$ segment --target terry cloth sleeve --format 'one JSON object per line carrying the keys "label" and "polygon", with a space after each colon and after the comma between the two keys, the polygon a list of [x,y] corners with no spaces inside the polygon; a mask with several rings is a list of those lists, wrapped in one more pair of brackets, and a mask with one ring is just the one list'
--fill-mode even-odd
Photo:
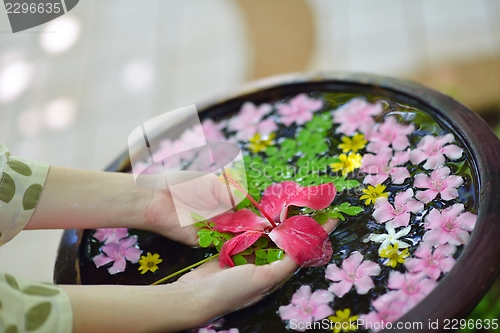
{"label": "terry cloth sleeve", "polygon": [[0,144],[0,246],[6,243],[21,231],[29,221],[35,209],[42,191],[43,186],[49,170],[49,164],[18,157],[12,157],[6,147]]}

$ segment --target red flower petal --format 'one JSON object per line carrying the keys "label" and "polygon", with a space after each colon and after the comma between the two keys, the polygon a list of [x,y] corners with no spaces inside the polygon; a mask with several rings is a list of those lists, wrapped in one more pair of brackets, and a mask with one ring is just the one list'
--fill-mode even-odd
{"label": "red flower petal", "polygon": [[333,183],[329,183],[316,186],[302,187],[292,181],[287,181],[275,184],[268,187],[265,191],[260,204],[265,211],[276,221],[285,220],[287,216],[287,207],[291,205],[301,207],[308,207],[315,210],[327,208],[331,203],[335,197],[336,193],[336,189]]}
{"label": "red flower petal", "polygon": [[271,226],[266,220],[256,214],[252,211],[248,209],[243,209],[238,211],[224,214],[218,216],[210,220],[215,223],[214,229],[220,232],[227,232],[238,233],[247,231],[251,230],[262,231],[268,226]]}
{"label": "red flower petal", "polygon": [[298,215],[287,219],[270,232],[269,236],[279,248],[283,249],[299,266],[310,267],[321,266],[328,263],[333,253],[331,242],[326,231],[311,217]]}
{"label": "red flower petal", "polygon": [[230,256],[241,252],[248,248],[255,243],[262,234],[262,232],[258,231],[247,231],[225,242],[221,249],[219,259],[220,268],[227,266],[231,267],[235,266]]}

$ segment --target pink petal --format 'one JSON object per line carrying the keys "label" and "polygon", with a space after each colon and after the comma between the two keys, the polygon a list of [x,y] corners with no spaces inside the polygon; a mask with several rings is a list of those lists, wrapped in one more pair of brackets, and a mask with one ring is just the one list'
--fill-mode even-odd
{"label": "pink petal", "polygon": [[452,187],[456,187],[454,188],[460,187],[463,183],[463,178],[459,176],[453,175],[452,175],[444,179],[444,184],[447,186]]}
{"label": "pink petal", "polygon": [[426,260],[430,260],[432,257],[432,244],[424,242],[422,242],[417,249],[414,254],[418,257]]}
{"label": "pink petal", "polygon": [[333,183],[321,184],[323,185],[305,187],[300,189],[294,193],[294,195],[289,198],[287,205],[291,205],[301,207],[308,207],[314,210],[318,210],[327,208],[332,202],[336,195],[336,189]]}
{"label": "pink petal", "polygon": [[412,189],[410,188],[405,191],[397,193],[394,199],[394,206],[396,207],[400,207],[404,205],[412,199],[413,195],[414,194]]}
{"label": "pink petal", "polygon": [[431,174],[431,179],[435,181],[438,180],[440,180],[450,175],[450,169],[447,167],[440,167],[442,168],[435,169]]}
{"label": "pink petal", "polygon": [[262,234],[262,231],[247,231],[242,234],[236,236],[229,240],[225,242],[221,249],[219,259],[220,268],[226,266],[233,267],[234,265],[231,256],[239,253],[243,251],[248,248],[255,243]]}
{"label": "pink petal", "polygon": [[328,279],[335,282],[343,280],[345,277],[345,272],[339,268],[334,264],[329,264],[326,269],[325,276]]}
{"label": "pink petal", "polygon": [[449,187],[440,192],[441,198],[444,200],[451,200],[456,198],[459,196],[457,188]]}
{"label": "pink petal", "polygon": [[456,247],[452,245],[448,244],[444,245],[442,245],[438,247],[434,250],[434,257],[437,258],[442,258],[451,257],[456,251]]}
{"label": "pink petal", "polygon": [[416,195],[415,196],[417,199],[424,203],[428,203],[433,200],[434,200],[438,193],[437,191],[429,189],[430,190],[422,191],[417,191]]}
{"label": "pink petal", "polygon": [[[332,308],[328,305],[327,304],[323,304],[315,308],[312,314],[313,316],[313,320],[316,321],[321,320],[333,314],[334,312]],[[332,301],[333,299],[333,295],[331,294],[330,293],[328,294],[332,295]]]}
{"label": "pink petal", "polygon": [[467,231],[463,230],[458,230],[451,234],[450,235],[449,240],[449,244],[457,246],[462,245],[462,244],[465,245],[467,244],[470,237],[469,233]]}
{"label": "pink petal", "polygon": [[392,146],[395,151],[401,151],[407,148],[409,144],[409,141],[407,136],[403,135],[398,135],[392,142]]}
{"label": "pink petal", "polygon": [[396,271],[392,271],[389,276],[388,285],[387,283],[388,288],[393,289],[400,289],[404,288],[406,284],[406,280],[405,275],[401,273]]}
{"label": "pink petal", "polygon": [[100,255],[95,256],[92,260],[95,264],[97,268],[107,264],[115,260],[103,254],[98,254]]}
{"label": "pink petal", "polygon": [[141,252],[141,250],[137,247],[134,246],[129,248],[124,251],[124,257],[129,261],[133,263],[137,263],[140,258]]}
{"label": "pink petal", "polygon": [[380,173],[376,175],[368,175],[364,178],[363,183],[373,185],[371,186],[375,186],[382,183],[388,178],[388,174],[386,173]]}
{"label": "pink petal", "polygon": [[296,319],[299,315],[299,309],[292,304],[289,304],[284,306],[280,306],[278,310],[280,316],[282,320],[289,320]]}
{"label": "pink petal", "polygon": [[343,270],[349,274],[350,273],[354,273],[356,272],[358,267],[361,263],[363,259],[363,255],[358,252],[353,252],[349,257],[343,260],[342,266]]}
{"label": "pink petal", "polygon": [[363,261],[365,262],[361,263],[357,270],[358,274],[370,276],[376,276],[380,274],[381,270],[380,266],[377,264],[373,262],[369,261]]}
{"label": "pink petal", "polygon": [[400,165],[405,163],[409,161],[410,159],[410,150],[404,150],[406,151],[396,152],[395,151],[394,155],[391,160],[390,165],[392,167]]}
{"label": "pink petal", "polygon": [[295,119],[296,124],[298,125],[302,125],[304,124],[313,118],[313,117],[312,113],[305,111],[307,112],[303,112],[296,114]]}
{"label": "pink petal", "polygon": [[331,243],[325,230],[312,218],[298,215],[287,219],[270,232],[269,236],[278,247],[282,249],[300,266],[311,267],[324,265],[329,262],[333,252]]}
{"label": "pink petal", "polygon": [[440,259],[439,266],[443,273],[448,273],[452,268],[456,262],[456,261],[454,258],[450,257],[448,258]]}
{"label": "pink petal", "polygon": [[262,135],[268,135],[277,130],[278,128],[274,120],[270,119],[268,119],[261,121],[257,126],[258,132]]}
{"label": "pink petal", "polygon": [[391,170],[390,173],[392,181],[395,184],[402,184],[406,179],[410,177],[410,175],[408,169],[403,167],[396,167]]}
{"label": "pink petal", "polygon": [[[391,206],[390,210],[382,208],[378,209],[376,209],[372,215],[378,223],[384,223],[394,218],[395,216],[392,212],[392,208]],[[385,199],[386,198],[381,198],[377,200],[377,203],[383,199]]]}
{"label": "pink petal", "polygon": [[[445,231],[441,228],[435,228],[437,229],[432,229],[425,233],[423,237],[423,242],[428,242],[434,245],[438,245],[447,243],[450,239],[450,234]],[[460,245],[459,241],[458,244],[453,244],[456,245]]]}
{"label": "pink petal", "polygon": [[126,228],[99,228],[101,229],[96,229],[95,233],[92,236],[101,242],[105,241],[109,236],[115,235],[118,240],[127,236],[128,236],[128,229]]}
{"label": "pink petal", "polygon": [[311,299],[312,294],[310,286],[306,285],[303,285],[293,294],[291,302],[294,305],[298,307],[305,307],[309,305],[310,297]]}
{"label": "pink petal", "polygon": [[355,281],[354,284],[355,289],[358,294],[363,295],[367,293],[368,293],[368,291],[374,287],[374,284],[372,280],[369,276],[365,275],[366,276],[362,276]]}
{"label": "pink petal", "polygon": [[334,294],[338,297],[342,297],[350,291],[354,284],[353,282],[345,280],[336,283],[332,283],[329,288],[328,291],[332,292]]}
{"label": "pink petal", "polygon": [[226,213],[218,216],[212,219],[215,224],[214,229],[220,232],[225,232],[238,233],[247,231],[252,230],[261,231],[265,229],[265,227],[269,225],[267,221],[260,217],[252,211],[248,209],[242,209],[235,212]]}
{"label": "pink petal", "polygon": [[423,161],[428,158],[429,155],[425,152],[419,149],[417,149],[410,152],[410,162],[416,165],[420,164]]}
{"label": "pink petal", "polygon": [[317,307],[321,305],[327,304],[333,301],[334,298],[332,293],[331,293],[326,290],[317,290],[312,294],[310,299],[309,304],[312,307]]}
{"label": "pink petal", "polygon": [[402,227],[407,227],[410,219],[410,214],[407,212],[406,212],[399,215],[395,216],[393,220],[389,222],[392,224],[393,228]]}
{"label": "pink petal", "polygon": [[469,212],[464,212],[466,213],[461,214],[456,220],[459,224],[461,228],[468,231],[472,231],[474,227],[477,220],[477,215],[473,214]]}
{"label": "pink petal", "polygon": [[120,240],[119,244],[121,248],[125,248],[125,249],[133,246],[136,244],[138,239],[136,235]]}
{"label": "pink petal", "polygon": [[422,265],[423,261],[422,259],[413,258],[409,258],[404,264],[408,271],[413,273],[414,272],[420,272],[425,266],[426,265]]}
{"label": "pink petal", "polygon": [[427,163],[424,163],[423,167],[428,170],[433,169],[444,164],[445,162],[445,157],[441,154],[436,154],[438,155],[429,156],[429,157],[426,162]]}
{"label": "pink petal", "polygon": [[447,146],[446,146],[441,150],[443,154],[445,154],[448,158],[453,159],[453,160],[458,159],[462,156],[464,150],[455,145],[449,145]]}
{"label": "pink petal", "polygon": [[124,271],[126,267],[126,262],[125,258],[121,258],[117,260],[116,260],[112,266],[108,269],[109,274],[113,275]]}
{"label": "pink petal", "polygon": [[428,266],[423,270],[426,275],[430,278],[435,281],[438,279],[441,274],[441,270],[440,267]]}
{"label": "pink petal", "polygon": [[415,214],[423,210],[424,209],[424,205],[420,202],[416,200],[412,200],[407,203],[404,205],[406,211],[409,211]]}

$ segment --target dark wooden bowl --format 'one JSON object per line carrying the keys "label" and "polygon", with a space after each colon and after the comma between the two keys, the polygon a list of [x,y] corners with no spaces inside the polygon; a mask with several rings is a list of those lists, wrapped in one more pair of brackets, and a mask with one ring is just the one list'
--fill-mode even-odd
{"label": "dark wooden bowl", "polygon": [[[455,100],[434,90],[415,83],[397,79],[361,74],[328,73],[307,75],[295,74],[270,78],[250,84],[230,94],[226,94],[197,105],[201,117],[217,117],[238,109],[246,100],[258,104],[307,91],[315,91],[360,92],[384,96],[427,112],[442,126],[450,130],[464,145],[468,155],[473,157],[472,172],[477,184],[478,212],[478,219],[468,244],[455,265],[428,297],[400,319],[400,322],[415,323],[423,323],[422,328],[405,330],[409,332],[419,332],[430,331],[428,324],[438,321],[439,331],[444,330],[445,319],[464,318],[476,305],[492,284],[499,270],[500,264],[500,193],[494,189],[500,189],[500,141],[485,122],[476,114]],[[83,230],[69,230],[64,233],[59,249],[55,266],[54,281],[58,283],[75,284],[85,284],[85,272],[81,271],[81,262],[84,250],[82,244]],[[130,170],[129,151],[125,151],[105,170],[125,172]]]}

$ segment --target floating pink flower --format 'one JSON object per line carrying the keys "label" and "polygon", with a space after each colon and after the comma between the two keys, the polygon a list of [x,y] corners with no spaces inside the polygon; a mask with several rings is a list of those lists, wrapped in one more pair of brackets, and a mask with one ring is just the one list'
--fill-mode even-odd
{"label": "floating pink flower", "polygon": [[387,287],[399,291],[401,297],[407,301],[408,310],[412,308],[422,300],[437,286],[437,282],[431,279],[427,278],[425,274],[415,274],[409,273],[405,274],[395,271],[390,273]]}
{"label": "floating pink flower", "polygon": [[381,114],[382,110],[382,105],[379,103],[371,104],[364,100],[359,98],[355,98],[335,111],[333,113],[333,122],[341,125],[336,129],[336,133],[341,133],[348,136],[354,135],[356,131],[358,131],[364,134],[368,133],[375,125],[374,116]]}
{"label": "floating pink flower", "polygon": [[406,125],[400,124],[394,116],[390,116],[385,119],[384,123],[380,124],[372,130],[368,132],[365,137],[369,142],[366,149],[371,152],[378,152],[382,148],[391,146],[396,151],[401,151],[406,149],[409,145],[408,135],[412,133],[415,129],[413,125]]}
{"label": "floating pink flower", "polygon": [[432,251],[432,246],[430,243],[422,242],[414,254],[418,258],[411,258],[406,261],[405,265],[409,272],[415,273],[422,272],[432,279],[437,280],[442,273],[448,273],[456,262],[452,255],[456,252],[456,247],[449,244],[441,245]]}
{"label": "floating pink flower", "polygon": [[141,251],[137,245],[137,236],[130,236],[132,237],[125,238],[116,243],[111,243],[104,245],[101,249],[104,254],[99,254],[92,259],[96,266],[96,267],[100,267],[114,261],[112,266],[108,270],[109,274],[113,275],[124,271],[126,267],[126,260],[136,264],[140,258]]}
{"label": "floating pink flower", "polygon": [[414,185],[417,188],[428,189],[424,191],[418,191],[416,195],[417,199],[425,203],[432,201],[439,193],[441,198],[442,199],[448,201],[457,198],[459,194],[457,188],[463,184],[463,181],[462,177],[454,175],[450,175],[450,169],[447,167],[442,167],[432,171],[430,177],[424,173],[420,173],[415,176]]}
{"label": "floating pink flower", "polygon": [[339,297],[343,297],[354,286],[358,294],[365,294],[374,287],[374,284],[371,277],[380,274],[381,268],[376,263],[369,261],[363,261],[363,255],[358,252],[353,252],[348,258],[344,259],[341,269],[334,264],[328,265],[326,271],[326,278],[334,282],[329,288],[328,290]]}
{"label": "floating pink flower", "polygon": [[384,327],[381,323],[386,323],[393,322],[400,318],[407,310],[406,299],[403,295],[396,291],[391,291],[379,297],[372,302],[372,307],[375,309],[368,314],[360,315],[360,319],[361,319],[365,328],[369,329],[373,328],[373,332],[378,332]]}
{"label": "floating pink flower", "polygon": [[379,198],[376,202],[373,216],[378,223],[383,223],[390,222],[394,228],[408,225],[410,218],[410,212],[415,214],[423,210],[424,206],[421,202],[413,199],[413,191],[411,188],[403,192],[396,194],[393,205],[389,202],[388,198]]}
{"label": "floating pink flower", "polygon": [[407,167],[397,167],[409,161],[410,157],[409,151],[396,152],[393,156],[393,149],[386,147],[382,147],[376,155],[370,154],[364,154],[362,161],[362,166],[360,167],[360,171],[368,174],[365,178],[363,182],[374,186],[383,182],[390,176],[394,184],[402,184],[404,180],[410,177]]}
{"label": "floating pink flower", "polygon": [[216,230],[224,232],[241,233],[224,243],[221,249],[219,259],[221,267],[228,266],[234,266],[231,256],[243,251],[252,245],[266,232],[271,240],[280,248],[284,250],[298,265],[309,267],[324,265],[329,261],[333,252],[331,243],[325,230],[311,217],[299,215],[287,218],[287,207],[291,205],[301,207],[305,206],[315,209],[323,209],[329,206],[336,194],[335,186],[331,183],[303,188],[292,182],[286,182],[273,185],[265,191],[260,205],[240,187],[229,179],[232,185],[245,194],[259,210],[265,218],[261,217],[247,209],[223,214],[212,219]]}
{"label": "floating pink flower", "polygon": [[96,229],[93,235],[93,237],[101,242],[105,242],[105,244],[114,243],[118,243],[120,239],[124,238],[128,236],[128,229],[126,228],[99,228],[101,229]]}
{"label": "floating pink flower", "polygon": [[326,290],[318,290],[313,293],[312,294],[310,286],[304,285],[297,290],[292,297],[291,304],[279,307],[278,311],[282,320],[293,320],[297,321],[298,327],[305,327],[302,329],[295,329],[299,331],[305,331],[307,324],[323,319],[333,314],[333,309],[327,304],[333,301],[334,296]]}
{"label": "floating pink flower", "polygon": [[315,111],[319,110],[322,106],[322,101],[310,99],[306,94],[302,93],[291,99],[288,104],[280,104],[277,106],[278,110],[277,111],[281,116],[281,121],[285,126],[289,126],[294,122],[298,125],[302,125],[308,121],[312,119],[312,115]]}
{"label": "floating pink flower", "polygon": [[450,159],[457,159],[461,157],[463,153],[463,150],[457,146],[449,143],[451,143],[455,140],[453,134],[447,134],[441,137],[429,135],[424,136],[418,144],[415,150],[411,151],[410,159],[413,164],[418,164],[424,161],[426,161],[423,166],[426,169],[433,169],[443,165],[445,162],[445,156]]}
{"label": "floating pink flower", "polygon": [[238,114],[230,119],[228,122],[228,129],[232,131],[236,131],[235,138],[241,141],[247,141],[257,133],[258,133],[264,136],[268,135],[277,130],[277,124],[271,119],[262,120],[263,117],[272,111],[272,106],[269,104],[263,104],[258,107],[250,102],[245,102],[242,106]]}
{"label": "floating pink flower", "polygon": [[440,211],[437,209],[432,209],[425,219],[424,227],[430,230],[425,233],[423,237],[424,242],[432,243],[434,246],[448,243],[455,246],[468,244],[467,243],[470,236],[469,233],[473,229],[478,216],[469,212],[464,212],[464,204],[456,204]]}
{"label": "floating pink flower", "polygon": [[206,141],[211,142],[216,142],[227,141],[222,130],[226,125],[226,121],[222,121],[217,123],[211,119],[205,119],[201,124],[202,129],[205,136]]}

